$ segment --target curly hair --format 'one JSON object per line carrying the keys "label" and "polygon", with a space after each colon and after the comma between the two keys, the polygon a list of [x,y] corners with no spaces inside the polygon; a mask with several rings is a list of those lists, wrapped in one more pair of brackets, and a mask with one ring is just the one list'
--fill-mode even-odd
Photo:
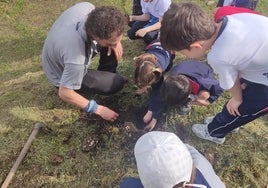
{"label": "curly hair", "polygon": [[216,26],[213,21],[198,5],[191,3],[172,3],[169,9],[165,13],[162,20],[161,24],[160,33],[160,40],[163,47],[168,50],[172,50],[179,51],[185,49],[190,49],[190,45],[197,41],[210,39],[216,31]]}
{"label": "curly hair", "polygon": [[169,75],[164,81],[161,87],[160,92],[162,100],[165,104],[171,106],[184,104],[188,98],[188,97],[191,92],[191,86],[190,82],[187,77],[181,74],[176,74],[174,75]]}
{"label": "curly hair", "polygon": [[158,82],[161,79],[162,75],[162,70],[161,68],[157,66],[157,59],[155,55],[147,53],[145,53],[141,55],[133,59],[135,60],[136,66],[134,78],[135,78],[135,83],[140,87],[150,86],[151,85]]}
{"label": "curly hair", "polygon": [[119,36],[124,32],[124,28],[126,24],[126,20],[124,15],[115,7],[111,6],[99,6],[101,7],[97,7],[91,12],[90,12],[86,21],[85,26],[86,31],[88,38],[92,39],[94,37],[92,36],[97,37],[101,39],[107,39],[111,38],[112,33],[117,32],[118,36]]}

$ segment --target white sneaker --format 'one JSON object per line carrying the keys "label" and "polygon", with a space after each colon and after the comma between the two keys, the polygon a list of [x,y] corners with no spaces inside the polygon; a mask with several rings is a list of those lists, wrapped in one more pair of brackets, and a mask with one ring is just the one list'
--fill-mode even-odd
{"label": "white sneaker", "polygon": [[206,117],[204,120],[204,124],[208,124],[211,123],[215,116],[208,116],[210,117]]}
{"label": "white sneaker", "polygon": [[238,133],[239,131],[239,127],[238,127],[234,129],[230,132],[234,133]]}
{"label": "white sneaker", "polygon": [[219,138],[210,136],[209,132],[208,131],[207,124],[195,124],[192,126],[192,130],[195,134],[197,136],[200,138],[211,141],[218,144],[223,144],[225,140],[225,136],[224,138]]}
{"label": "white sneaker", "polygon": [[[204,123],[207,124],[211,123],[215,116],[208,116],[210,117],[206,117],[204,120]],[[238,133],[239,131],[239,127],[234,129],[230,132],[234,133]]]}

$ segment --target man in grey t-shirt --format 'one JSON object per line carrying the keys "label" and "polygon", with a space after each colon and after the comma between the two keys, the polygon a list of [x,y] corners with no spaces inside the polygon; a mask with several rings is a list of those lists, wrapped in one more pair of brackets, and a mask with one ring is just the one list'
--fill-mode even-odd
{"label": "man in grey t-shirt", "polygon": [[[115,73],[118,64],[118,60],[122,57],[122,48],[121,41],[124,29],[125,19],[122,13],[116,8],[109,6],[96,7],[88,2],[83,2],[75,5],[64,11],[55,22],[49,32],[44,45],[42,56],[42,63],[44,71],[48,79],[54,86],[58,87],[58,93],[60,98],[64,101],[80,108],[87,112],[97,114],[106,120],[113,121],[117,119],[118,113],[102,105],[98,105],[94,99],[89,100],[82,96],[80,92],[88,92],[107,95],[115,93],[123,88],[125,82],[125,78]],[[100,53],[98,70],[88,69],[88,67],[96,53]]]}

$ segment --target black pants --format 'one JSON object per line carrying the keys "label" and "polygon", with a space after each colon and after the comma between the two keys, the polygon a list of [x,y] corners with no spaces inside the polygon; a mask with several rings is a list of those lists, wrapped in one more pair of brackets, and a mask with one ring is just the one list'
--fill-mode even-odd
{"label": "black pants", "polygon": [[133,0],[133,1],[132,15],[139,15],[143,14],[141,5],[140,1],[142,0]]}
{"label": "black pants", "polygon": [[82,93],[92,93],[106,95],[114,94],[122,89],[125,83],[125,79],[121,76],[116,73],[116,69],[118,64],[118,62],[115,55],[113,51],[112,52],[110,56],[107,55],[108,49],[109,48],[101,48],[100,51],[100,56],[99,65],[97,69],[98,70],[89,69],[86,75],[84,76],[81,88],[80,90],[77,90],[77,92]]}

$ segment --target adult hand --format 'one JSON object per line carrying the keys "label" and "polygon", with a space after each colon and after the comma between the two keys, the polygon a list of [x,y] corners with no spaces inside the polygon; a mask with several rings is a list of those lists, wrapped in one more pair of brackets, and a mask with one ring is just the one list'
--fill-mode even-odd
{"label": "adult hand", "polygon": [[137,30],[135,34],[137,35],[135,36],[144,37],[146,35],[147,31],[147,29],[145,28],[141,29],[139,29],[138,32]]}
{"label": "adult hand", "polygon": [[108,47],[108,54],[106,55],[110,56],[112,52],[113,49],[114,52],[117,60],[120,60],[122,58],[123,52],[123,48],[121,42],[118,42],[116,46],[112,48],[110,47]]}
{"label": "adult hand", "polygon": [[115,112],[107,107],[100,105],[98,105],[98,107],[95,113],[96,114],[102,117],[103,119],[113,122],[118,118],[119,114]]}
{"label": "adult hand", "polygon": [[242,102],[242,100],[240,101],[241,100],[236,100],[233,96],[228,102],[226,106],[227,109],[230,114],[234,116],[240,116],[241,114],[239,112],[238,108]]}

